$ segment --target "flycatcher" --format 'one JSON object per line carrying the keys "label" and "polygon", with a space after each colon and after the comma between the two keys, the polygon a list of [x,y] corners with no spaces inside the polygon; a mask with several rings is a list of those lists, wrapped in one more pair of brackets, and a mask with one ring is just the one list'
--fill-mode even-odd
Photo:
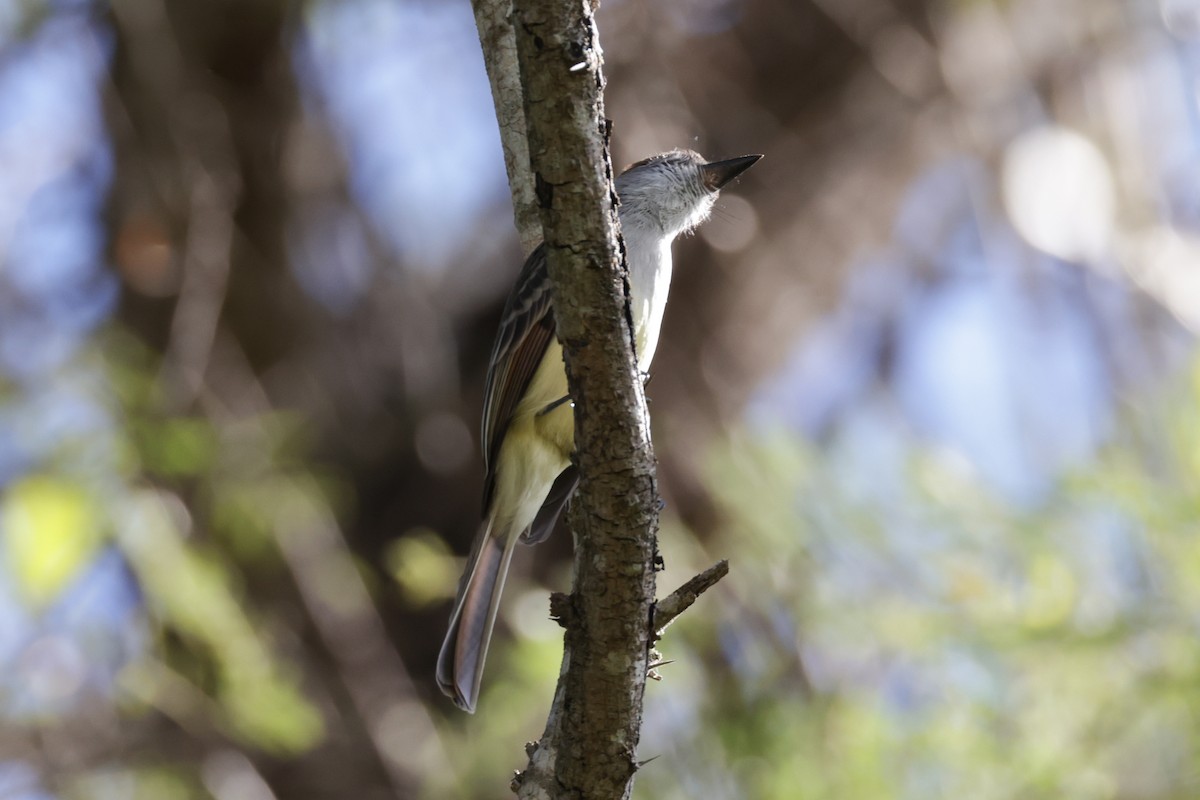
{"label": "flycatcher", "polygon": [[[481,441],[485,461],[484,518],[467,561],[437,666],[438,685],[462,710],[475,711],[484,664],[508,567],[517,540],[531,545],[546,539],[579,480],[570,458],[574,445],[574,422],[561,348],[556,336],[544,246],[538,246],[529,256],[506,303],[486,378]],[[677,236],[691,230],[707,219],[720,189],[762,158],[757,154],[708,163],[694,151],[676,150],[639,161],[616,179],[620,221],[626,249],[638,371],[647,373],[657,345],[672,273],[671,245]]]}

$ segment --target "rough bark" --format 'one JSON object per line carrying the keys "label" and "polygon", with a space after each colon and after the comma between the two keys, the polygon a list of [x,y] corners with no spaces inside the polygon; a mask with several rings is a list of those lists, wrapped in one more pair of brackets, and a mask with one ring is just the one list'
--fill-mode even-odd
{"label": "rough bark", "polygon": [[515,0],[513,12],[531,162],[553,284],[557,332],[562,344],[575,411],[577,459],[583,479],[569,519],[575,536],[574,578],[566,627],[563,669],[545,734],[531,750],[530,767],[515,781],[520,797],[628,798],[634,775],[650,646],[650,622],[654,598],[658,494],[645,398],[635,363],[625,267],[620,239],[603,98],[602,56],[591,5],[579,0]]}
{"label": "rough bark", "polygon": [[[636,771],[645,682],[652,669],[651,648],[656,637],[654,607],[659,497],[643,386],[635,361],[627,275],[619,229],[603,97],[602,54],[594,19],[595,3],[578,0],[472,0],[504,144],[517,225],[527,250],[543,232],[554,293],[555,315],[575,411],[576,460],[583,478],[569,517],[576,541],[572,593],[552,597],[552,613],[566,628],[562,669],[543,738],[527,746],[529,765],[513,779],[513,789],[520,797],[574,800],[628,798]],[[665,601],[671,610],[658,619],[662,628],[724,574],[723,563],[691,582]],[[539,214],[536,223],[527,216],[531,208]]]}

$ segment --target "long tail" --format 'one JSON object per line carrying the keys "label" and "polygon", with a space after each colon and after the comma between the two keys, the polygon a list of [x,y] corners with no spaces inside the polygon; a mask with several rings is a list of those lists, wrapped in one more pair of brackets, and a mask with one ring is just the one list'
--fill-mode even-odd
{"label": "long tail", "polygon": [[473,714],[478,698],[483,669],[505,579],[517,537],[509,535],[498,537],[492,534],[492,517],[481,526],[460,582],[448,631],[439,655],[436,676],[439,687],[458,707]]}

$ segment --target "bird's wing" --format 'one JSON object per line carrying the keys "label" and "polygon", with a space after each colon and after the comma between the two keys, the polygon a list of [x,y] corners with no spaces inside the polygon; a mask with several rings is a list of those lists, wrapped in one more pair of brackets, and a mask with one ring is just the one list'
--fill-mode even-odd
{"label": "bird's wing", "polygon": [[551,295],[544,246],[540,244],[528,257],[507,302],[489,365],[485,388],[481,441],[485,464],[484,511],[486,515],[494,487],[496,462],[511,416],[522,398],[554,335],[555,325],[550,302]]}
{"label": "bird's wing", "polygon": [[531,525],[520,538],[521,543],[527,545],[535,545],[547,539],[553,531],[559,517],[578,487],[580,480],[578,468],[573,464],[560,474],[553,484],[542,506]]}

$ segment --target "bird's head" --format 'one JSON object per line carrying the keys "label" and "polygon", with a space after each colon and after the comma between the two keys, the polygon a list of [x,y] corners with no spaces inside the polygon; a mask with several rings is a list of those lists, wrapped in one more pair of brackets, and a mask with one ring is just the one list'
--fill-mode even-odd
{"label": "bird's head", "polygon": [[648,158],[631,166],[616,179],[616,189],[621,202],[622,226],[637,225],[656,228],[663,234],[673,237],[693,229],[707,218],[720,189],[757,162],[762,155],[750,155],[709,163],[695,151],[678,149]]}

